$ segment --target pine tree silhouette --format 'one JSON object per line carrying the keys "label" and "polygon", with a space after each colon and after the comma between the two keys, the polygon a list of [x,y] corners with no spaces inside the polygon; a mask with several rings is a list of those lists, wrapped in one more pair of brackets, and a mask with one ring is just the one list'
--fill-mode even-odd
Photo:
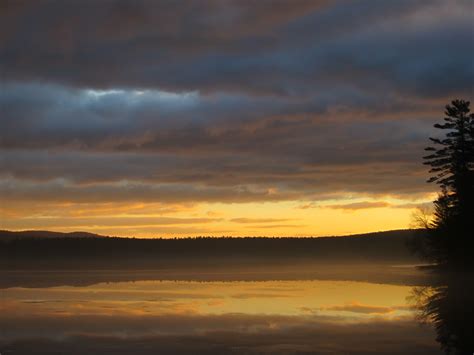
{"label": "pine tree silhouette", "polygon": [[431,166],[430,173],[434,174],[427,182],[435,182],[440,185],[442,191],[435,203],[435,213],[431,231],[428,242],[432,258],[439,263],[448,263],[454,265],[467,265],[473,261],[474,219],[474,113],[470,113],[469,101],[459,100],[453,100],[451,105],[446,105],[444,124],[434,124],[436,128],[447,131],[445,138],[429,138],[436,145],[425,148],[432,153],[424,157],[424,164]]}

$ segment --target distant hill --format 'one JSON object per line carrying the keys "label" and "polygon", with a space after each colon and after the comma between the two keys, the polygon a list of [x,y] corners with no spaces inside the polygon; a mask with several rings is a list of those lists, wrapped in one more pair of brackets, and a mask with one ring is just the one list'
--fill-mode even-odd
{"label": "distant hill", "polygon": [[362,263],[383,263],[388,264],[416,263],[420,260],[410,252],[409,245],[414,243],[425,231],[419,230],[399,230],[341,237],[299,238],[294,237],[278,238],[267,238],[257,237],[235,238],[225,237],[219,238],[207,237],[172,239],[145,239],[106,237],[83,232],[71,233],[39,232],[1,232],[0,237],[0,269],[69,269],[114,269],[125,268],[148,269],[205,266],[214,267],[224,265],[276,265],[302,263],[306,262],[347,264]]}
{"label": "distant hill", "polygon": [[79,231],[66,233],[62,232],[45,231],[39,230],[16,231],[0,230],[0,240],[12,239],[33,238],[98,238],[105,237],[100,235],[92,233],[84,232]]}

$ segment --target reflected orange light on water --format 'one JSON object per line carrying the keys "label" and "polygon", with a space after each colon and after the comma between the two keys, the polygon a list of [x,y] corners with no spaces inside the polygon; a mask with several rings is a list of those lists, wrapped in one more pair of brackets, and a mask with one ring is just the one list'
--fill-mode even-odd
{"label": "reflected orange light on water", "polygon": [[59,287],[32,289],[22,288],[12,288],[1,291],[5,315],[44,316],[128,316],[198,315],[202,316],[232,314],[259,315],[307,316],[329,317],[342,321],[353,321],[374,318],[393,319],[411,315],[410,309],[406,307],[406,300],[412,287],[347,281],[276,281],[254,282],[207,282],[140,281],[136,282],[105,283],[84,287]]}

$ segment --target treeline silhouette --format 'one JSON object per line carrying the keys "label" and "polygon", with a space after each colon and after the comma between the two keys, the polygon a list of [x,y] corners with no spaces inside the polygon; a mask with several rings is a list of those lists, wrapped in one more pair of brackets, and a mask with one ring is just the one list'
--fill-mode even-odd
{"label": "treeline silhouette", "polygon": [[204,265],[215,267],[225,264],[255,264],[299,262],[307,261],[318,262],[352,263],[356,262],[399,263],[415,263],[419,260],[409,252],[407,245],[423,237],[424,230],[401,230],[344,237],[299,238],[269,238],[257,237],[235,238],[224,237],[220,238],[209,237],[170,239],[143,239],[108,237],[82,237],[74,238],[68,237],[44,238],[38,237],[0,238],[0,268],[5,269],[18,270],[22,269],[71,268],[147,268]]}

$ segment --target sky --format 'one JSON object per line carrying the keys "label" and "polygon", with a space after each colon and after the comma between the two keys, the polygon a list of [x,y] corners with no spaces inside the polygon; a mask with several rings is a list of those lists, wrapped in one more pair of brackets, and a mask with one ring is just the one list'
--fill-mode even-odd
{"label": "sky", "polygon": [[431,126],[442,119],[444,106],[455,98],[470,99],[474,98],[474,1],[466,0],[333,1],[329,0],[269,1],[204,0],[198,1],[89,1],[5,1],[0,2],[0,228],[12,230],[41,229],[60,231],[82,230],[109,235],[145,237],[225,236],[313,236],[350,234],[410,227],[415,208],[427,205],[436,195],[437,187],[426,183],[429,170],[421,163],[428,137],[437,134]]}

